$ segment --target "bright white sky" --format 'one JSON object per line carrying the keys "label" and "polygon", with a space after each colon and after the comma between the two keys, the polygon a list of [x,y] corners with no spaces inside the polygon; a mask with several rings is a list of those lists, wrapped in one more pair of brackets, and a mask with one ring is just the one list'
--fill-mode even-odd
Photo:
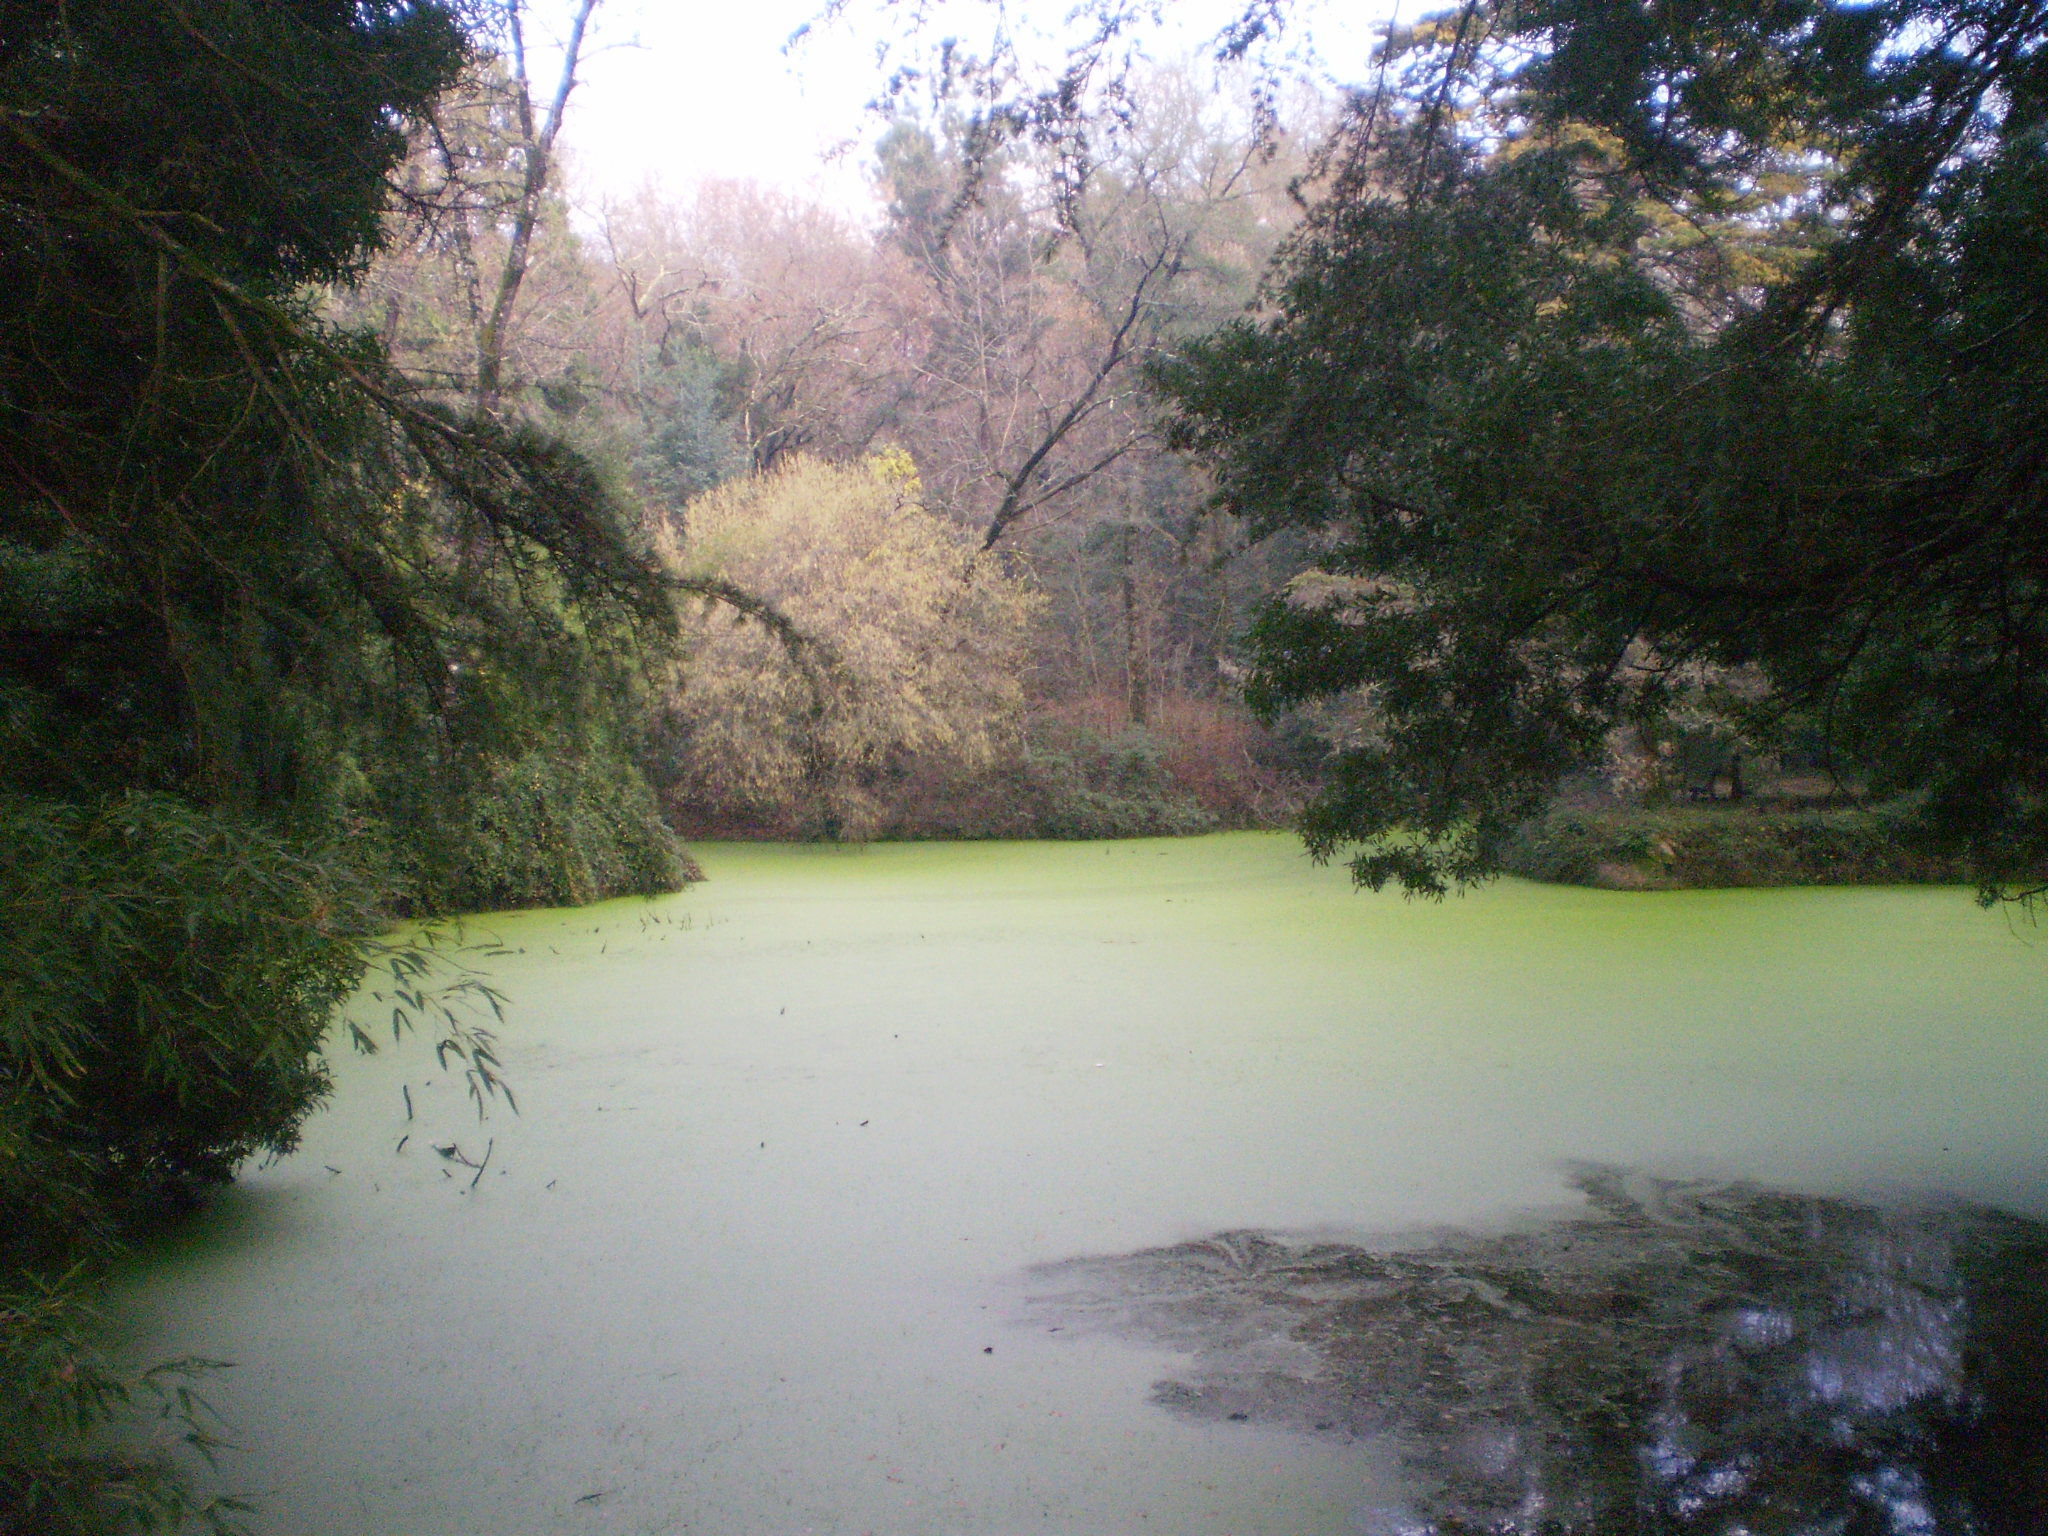
{"label": "bright white sky", "polygon": [[[873,0],[856,0],[846,19],[815,32],[787,53],[786,40],[821,9],[820,0],[602,0],[594,25],[594,39],[564,131],[572,162],[572,192],[585,207],[653,182],[678,195],[706,178],[747,178],[812,193],[851,213],[863,208],[866,197],[865,148],[875,129],[863,111],[884,78],[875,56],[887,15]],[[1358,79],[1373,29],[1396,0],[1295,0],[1296,34],[1312,37],[1320,56],[1305,66],[1328,78]],[[1231,9],[1230,0],[1171,0],[1172,31],[1156,48],[1160,57],[1184,56],[1214,31]],[[1011,0],[1011,16],[1055,27],[1071,0]],[[980,0],[952,0],[959,35],[969,39],[990,8]],[[537,33],[566,10],[565,0],[530,0]],[[1439,8],[1443,0],[1399,0],[1403,17]],[[536,58],[537,75],[550,63]]]}

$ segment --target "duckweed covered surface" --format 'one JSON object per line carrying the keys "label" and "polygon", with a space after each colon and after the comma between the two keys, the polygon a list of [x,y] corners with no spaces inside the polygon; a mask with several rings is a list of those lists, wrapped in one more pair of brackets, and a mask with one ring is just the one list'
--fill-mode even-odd
{"label": "duckweed covered surface", "polygon": [[[502,1052],[523,1112],[478,1122],[458,1083],[418,1047],[344,1063],[340,1092],[290,1160],[256,1171],[136,1270],[119,1310],[139,1357],[200,1354],[237,1362],[208,1388],[242,1449],[222,1457],[222,1482],[260,1505],[257,1530],[318,1536],[627,1532],[1302,1535],[1524,1519],[1530,1430],[1648,1467],[1667,1403],[1637,1367],[1709,1354],[1744,1310],[1790,1318],[1803,1341],[1728,1356],[1759,1381],[1798,1380],[1864,1233],[1953,1244],[1961,1202],[2023,1218],[2048,1215],[2048,937],[1947,889],[1617,893],[1505,883],[1437,906],[1356,894],[1283,835],[1239,834],[1164,843],[699,848],[709,881],[679,896],[473,923],[510,952],[485,962],[512,1004]],[[1478,1413],[1493,1430],[1431,1441],[1420,1353],[1391,1354],[1342,1322],[1358,1255],[1434,1252],[1453,1269],[1499,1262],[1501,1241],[1550,1242],[1593,1219],[1609,1259],[1561,1269],[1522,1306],[1622,1295],[1594,1324],[1639,1416],[1587,1441],[1571,1395],[1526,1414]],[[1781,1290],[1634,1253],[1626,1219],[1587,1204],[1585,1168],[1608,1169],[1644,1210],[1791,1200],[1824,1215]],[[1096,1270],[1209,1245],[1315,1298],[1236,1346],[1103,1298]],[[1565,1324],[1481,1325],[1486,1301],[1456,1336],[1497,1408],[1521,1359]],[[1671,1493],[1750,1429],[1695,1405]],[[1277,1302],[1234,1279],[1212,1301],[1225,1335]],[[1264,1403],[1195,1399],[1246,1364],[1275,1375]],[[1936,1266],[1879,1271],[1942,1305],[1964,1293]],[[1915,1397],[1913,1412],[1966,1410],[1967,1371]],[[1666,1317],[1684,1294],[1706,1321],[1684,1336],[1626,1322]]]}

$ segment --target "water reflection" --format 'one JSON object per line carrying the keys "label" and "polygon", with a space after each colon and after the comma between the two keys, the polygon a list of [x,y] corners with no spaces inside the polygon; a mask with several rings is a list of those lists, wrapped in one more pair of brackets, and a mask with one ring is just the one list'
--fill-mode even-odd
{"label": "water reflection", "polygon": [[1439,1234],[1413,1244],[1363,1247],[1245,1231],[1124,1256],[1078,1259],[1032,1270],[1029,1315],[1039,1327],[1103,1330],[1191,1355],[1188,1371],[1155,1387],[1155,1401],[1176,1413],[1348,1439],[1386,1437],[1412,1473],[1412,1499],[1360,1517],[1371,1536],[1439,1536],[1702,1531],[1728,1536],[1997,1536],[2048,1529],[2048,1228],[1975,1207],[1895,1211],[1738,1185],[1663,1180],[1589,1167],[1574,1174],[1588,1209],[1545,1226],[1485,1235]]}

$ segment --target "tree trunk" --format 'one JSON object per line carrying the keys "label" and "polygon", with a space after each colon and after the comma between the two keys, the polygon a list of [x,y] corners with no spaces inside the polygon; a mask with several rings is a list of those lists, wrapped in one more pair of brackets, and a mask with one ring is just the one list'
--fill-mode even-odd
{"label": "tree trunk", "polygon": [[527,69],[521,9],[522,0],[508,0],[506,13],[513,44],[515,106],[520,128],[523,165],[520,194],[495,295],[479,329],[476,368],[476,403],[480,415],[495,413],[503,385],[502,374],[508,332],[517,298],[527,272],[533,236],[538,225],[552,168],[553,150],[572,91],[588,22],[599,0],[579,0],[563,50],[562,70],[544,117],[536,117]]}
{"label": "tree trunk", "polygon": [[1147,723],[1149,711],[1148,669],[1144,651],[1135,567],[1133,529],[1127,523],[1121,531],[1120,550],[1120,581],[1125,637],[1126,702],[1130,722],[1141,726]]}

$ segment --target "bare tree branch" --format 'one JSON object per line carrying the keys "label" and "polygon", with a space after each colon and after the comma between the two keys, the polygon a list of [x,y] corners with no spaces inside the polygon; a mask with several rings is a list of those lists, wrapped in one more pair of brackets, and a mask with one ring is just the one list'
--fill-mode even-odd
{"label": "bare tree branch", "polygon": [[553,151],[574,86],[587,26],[599,0],[579,0],[563,50],[561,71],[544,116],[536,121],[526,57],[521,0],[504,0],[511,38],[516,110],[521,133],[522,169],[521,187],[497,290],[478,336],[476,400],[480,413],[494,413],[501,389],[506,332],[528,266],[532,242],[553,165]]}
{"label": "bare tree branch", "polygon": [[[1135,350],[1135,338],[1147,311],[1148,289],[1158,279],[1170,284],[1179,272],[1187,243],[1184,238],[1167,242],[1152,257],[1134,285],[1127,305],[1087,383],[1007,479],[1003,496],[979,543],[978,554],[987,554],[1023,513],[1051,498],[1044,496],[1031,500],[1027,494],[1032,479],[1047,458],[1091,411],[1106,382],[1129,361]],[[1069,476],[1060,486],[1060,495],[1079,486],[1122,456],[1129,444],[1090,467]]]}

